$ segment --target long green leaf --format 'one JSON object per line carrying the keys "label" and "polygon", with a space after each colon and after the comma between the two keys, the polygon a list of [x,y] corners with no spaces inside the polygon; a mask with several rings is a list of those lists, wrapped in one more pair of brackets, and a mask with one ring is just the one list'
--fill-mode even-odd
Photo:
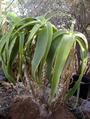
{"label": "long green leaf", "polygon": [[15,83],[16,82],[14,78],[10,75],[9,74],[7,70],[7,67],[3,61],[2,59],[2,67],[5,75],[9,82],[13,83],[14,85]]}
{"label": "long green leaf", "polygon": [[9,81],[13,82],[14,84],[16,81],[14,74],[12,70],[12,65],[18,52],[18,43],[19,45],[17,38],[15,38],[15,40],[14,38],[10,44],[8,51],[9,57],[8,55],[7,63],[6,67],[4,63],[3,66],[3,67],[5,71],[3,71],[7,74],[5,74]]}
{"label": "long green leaf", "polygon": [[11,32],[9,32],[9,33],[3,36],[0,41],[0,54],[3,52],[5,44],[7,43],[5,42],[8,42],[11,35]]}
{"label": "long green leaf", "polygon": [[19,36],[20,36],[19,41],[19,74],[22,75],[22,67],[24,60],[24,39],[25,35],[24,32],[21,32]]}
{"label": "long green leaf", "polygon": [[[29,27],[30,26],[33,25],[34,26],[35,24],[40,24],[40,21],[31,21],[23,25],[17,29],[17,30],[15,29],[13,30],[14,31],[12,37],[14,37],[16,34],[19,33],[21,30],[24,29],[25,27],[27,27],[27,26]],[[14,30],[15,30],[15,31]]]}
{"label": "long green leaf", "polygon": [[47,46],[48,42],[48,34],[49,36],[47,26],[44,26],[40,32],[38,34],[36,47],[34,55],[32,62],[32,73],[35,78],[35,74],[39,65],[41,61],[44,56]]}
{"label": "long green leaf", "polygon": [[47,76],[50,81],[51,74],[53,73],[50,73],[52,69],[53,65],[54,55],[57,48],[59,44],[62,37],[66,32],[62,31],[57,31],[59,32],[54,33],[53,37],[53,41],[50,48],[47,58]]}
{"label": "long green leaf", "polygon": [[41,79],[43,67],[43,64],[45,64],[49,51],[51,46],[53,35],[53,28],[51,23],[47,22],[47,27],[46,25],[47,29],[47,37],[48,41],[45,53],[43,58],[41,62],[38,70],[39,70],[38,76],[39,74],[38,78]]}
{"label": "long green leaf", "polygon": [[[18,45],[17,45],[17,49],[14,50],[15,47],[15,45],[17,41],[17,38],[13,39],[9,47],[9,56],[8,56],[8,61],[7,61],[7,72],[12,77],[12,80],[15,80],[14,74],[13,74],[13,71],[12,71],[12,65],[14,61],[18,50],[17,50],[18,49]],[[16,50],[16,51],[15,51]]]}
{"label": "long green leaf", "polygon": [[44,58],[44,60],[46,60],[48,53],[49,52],[52,41],[53,37],[53,30],[52,26],[48,21],[47,26],[47,37],[48,41],[45,53]]}
{"label": "long green leaf", "polygon": [[82,61],[81,68],[81,72],[79,78],[76,82],[73,88],[69,90],[69,91],[65,98],[66,99],[70,98],[75,92],[75,91],[79,89],[82,78],[85,72],[87,67],[88,55],[88,44],[85,36],[81,33],[77,33],[76,32],[75,37],[77,41],[80,46],[81,50],[81,55]]}
{"label": "long green leaf", "polygon": [[70,34],[66,34],[62,37],[61,42],[60,42],[55,54],[55,62],[52,75],[51,88],[51,93],[50,102],[52,100],[55,95],[56,94],[60,79],[61,79],[62,72],[64,68],[66,62],[71,49],[72,49],[73,44],[75,43],[75,39],[72,33],[68,33]]}
{"label": "long green leaf", "polygon": [[30,32],[27,42],[25,44],[25,48],[24,49],[26,50],[30,44],[31,41],[36,34],[39,30],[39,28],[42,26],[39,24],[38,24],[34,25],[34,26]]}

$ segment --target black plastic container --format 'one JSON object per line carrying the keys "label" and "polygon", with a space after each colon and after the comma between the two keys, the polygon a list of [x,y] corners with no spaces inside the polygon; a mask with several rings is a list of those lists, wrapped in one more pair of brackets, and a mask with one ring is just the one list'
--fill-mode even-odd
{"label": "black plastic container", "polygon": [[[85,99],[87,99],[88,95],[90,90],[89,91],[90,87],[90,78],[86,76],[83,76],[82,81],[80,85],[80,92],[79,97]],[[79,76],[80,75],[73,75],[73,81],[70,85],[70,88],[72,88],[77,80],[78,80]],[[78,94],[77,93],[76,91],[74,95]],[[90,98],[90,97],[89,96],[89,98]]]}

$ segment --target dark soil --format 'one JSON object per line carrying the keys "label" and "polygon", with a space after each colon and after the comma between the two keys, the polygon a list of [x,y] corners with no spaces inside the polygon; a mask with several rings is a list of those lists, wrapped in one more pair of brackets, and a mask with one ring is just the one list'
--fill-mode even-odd
{"label": "dark soil", "polygon": [[38,107],[33,101],[32,102],[30,97],[26,98],[22,97],[24,98],[17,98],[15,102],[13,104],[10,110],[9,115],[10,119],[35,119],[39,116],[39,112]]}
{"label": "dark soil", "polygon": [[33,101],[32,102],[30,97],[26,98],[22,97],[24,98],[18,98],[14,103],[11,108],[10,113],[9,112],[10,119],[76,119],[74,115],[70,112],[67,106],[61,105],[60,104],[59,108],[48,117],[41,117],[40,114],[39,109],[37,105],[37,103],[36,105]]}
{"label": "dark soil", "polygon": [[14,87],[12,86],[7,82],[2,80],[1,82],[0,80],[0,119],[5,119],[3,118],[8,119],[8,114],[10,110],[11,106],[15,99],[19,96],[25,95],[29,95],[29,92],[25,90],[21,82],[21,85],[19,85],[18,90],[17,92],[16,88],[18,87]]}
{"label": "dark soil", "polygon": [[76,119],[72,112],[71,113],[66,105],[62,105],[58,106],[57,110],[53,112],[50,116],[46,117],[41,117],[40,114],[40,107],[38,107],[38,105],[33,101],[31,99],[29,92],[25,90],[21,82],[21,86],[18,87],[18,93],[15,88],[12,87],[9,83],[2,81],[0,81],[0,119]]}
{"label": "dark soil", "polygon": [[90,99],[89,98],[85,100],[85,99],[80,98],[78,103],[78,107],[76,109],[75,106],[76,102],[76,98],[77,97],[73,96],[69,99],[68,104],[69,108],[71,108],[71,111],[72,109],[75,115],[78,119],[90,119]]}
{"label": "dark soil", "polygon": [[[14,90],[10,87],[9,87],[8,83],[5,82],[4,84],[0,82],[0,113],[0,119],[4,119],[2,118],[1,117],[7,116],[6,115],[8,114],[9,110],[10,107],[12,103],[14,98],[16,95],[16,91]],[[5,119],[6,119],[6,118],[5,117]]]}
{"label": "dark soil", "polygon": [[81,119],[90,119],[90,100],[85,100],[81,99],[79,107],[75,110],[74,110],[75,112],[74,113],[69,110],[73,108],[75,104],[75,99],[76,101],[75,97],[71,97],[73,98],[68,102],[68,107],[65,103],[64,105],[62,104],[57,104],[57,109],[51,112],[53,113],[49,114],[48,110],[45,110],[46,112],[42,113],[42,116],[40,112],[41,111],[43,112],[43,108],[42,107],[40,111],[40,107],[42,106],[38,106],[36,102],[31,100],[31,96],[29,91],[25,89],[25,88],[21,82],[18,86],[19,87],[13,87],[7,82],[2,80],[1,82],[0,80],[0,119],[78,119],[76,118]]}

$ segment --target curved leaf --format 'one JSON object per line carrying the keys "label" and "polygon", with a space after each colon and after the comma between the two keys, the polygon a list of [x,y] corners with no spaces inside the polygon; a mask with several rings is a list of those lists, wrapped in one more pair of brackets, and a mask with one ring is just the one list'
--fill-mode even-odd
{"label": "curved leaf", "polygon": [[54,33],[53,37],[53,41],[50,48],[47,58],[47,76],[50,81],[50,78],[52,73],[51,72],[53,65],[54,55],[57,48],[60,42],[62,37],[66,32],[62,31],[61,32],[59,31],[55,33]]}
{"label": "curved leaf", "polygon": [[51,86],[51,91],[50,102],[55,95],[56,94],[60,79],[61,79],[62,72],[64,68],[66,62],[71,49],[72,49],[73,44],[75,43],[75,39],[73,34],[71,33],[67,34],[63,35],[63,36],[60,43],[59,44],[59,45],[55,53],[55,61],[52,75]]}
{"label": "curved leaf", "polygon": [[75,37],[77,41],[80,46],[81,50],[81,55],[82,61],[81,68],[81,72],[79,78],[76,82],[73,88],[69,90],[69,91],[65,98],[67,99],[72,96],[75,92],[75,91],[79,89],[82,78],[85,72],[87,67],[88,57],[88,44],[85,36],[81,33],[77,33],[76,32]]}
{"label": "curved leaf", "polygon": [[42,29],[38,34],[36,47],[34,55],[32,62],[32,73],[35,78],[35,74],[41,61],[43,58],[46,59],[48,53],[52,40],[52,33],[53,33],[51,25],[48,23],[47,25],[42,28]]}
{"label": "curved leaf", "polygon": [[43,58],[41,62],[38,70],[39,70],[38,76],[39,74],[38,78],[41,79],[43,66],[46,60],[51,46],[53,35],[53,28],[51,23],[47,22],[47,29],[48,37],[47,35],[48,40],[46,50]]}
{"label": "curved leaf", "polygon": [[16,30],[15,31],[13,34],[13,37],[21,30],[26,27],[32,25],[39,24],[40,22],[41,21],[37,21],[33,20],[35,21],[31,21],[23,25]]}
{"label": "curved leaf", "polygon": [[27,42],[25,44],[25,48],[24,49],[26,50],[28,46],[29,46],[32,39],[36,34],[39,30],[39,28],[42,26],[39,24],[38,24],[34,25],[34,26],[30,32]]}

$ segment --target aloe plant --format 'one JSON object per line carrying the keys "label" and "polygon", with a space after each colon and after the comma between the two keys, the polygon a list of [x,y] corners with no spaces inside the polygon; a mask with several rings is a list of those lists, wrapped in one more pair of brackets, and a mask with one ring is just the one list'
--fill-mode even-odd
{"label": "aloe plant", "polygon": [[[59,30],[43,16],[44,17],[40,16],[41,17],[31,18],[27,18],[19,19],[18,22],[14,24],[9,33],[8,32],[5,36],[4,35],[0,41],[0,56],[2,61],[2,65],[5,75],[9,81],[15,84],[17,80],[17,76],[15,75],[13,71],[13,64],[14,66],[16,60],[18,60],[18,65],[17,63],[18,70],[17,75],[19,74],[19,78],[22,79],[22,75],[24,75],[24,71],[23,66],[27,65],[28,67],[31,71],[31,75],[34,81],[39,85],[41,84],[37,82],[43,82],[42,77],[42,72],[45,67],[44,68],[45,64],[47,68],[46,76],[47,74],[48,81],[50,85],[50,91],[48,100],[49,104],[50,104],[55,97],[58,90],[59,82],[60,84],[62,74],[69,56],[70,54],[71,49],[74,48],[75,50],[76,43],[78,43],[80,47],[81,51],[81,56],[82,60],[81,67],[81,72],[80,76],[78,80],[72,89],[71,88],[67,94],[66,93],[66,98],[67,98],[74,94],[75,91],[79,89],[80,83],[86,69],[88,56],[88,45],[86,37],[81,33],[77,32],[72,29],[66,30]],[[35,47],[32,54],[31,55],[32,47]],[[28,62],[31,62],[31,65],[28,66]],[[27,73],[30,73],[29,69]]]}
{"label": "aloe plant", "polygon": [[53,58],[54,58],[54,64],[52,76],[51,83],[51,99],[53,98],[57,90],[58,85],[61,79],[60,77],[61,77],[63,70],[65,66],[65,64],[69,55],[70,51],[75,44],[76,42],[80,45],[82,53],[82,60],[81,73],[79,78],[75,85],[70,91],[67,95],[67,97],[73,95],[74,92],[75,94],[76,88],[77,90],[80,85],[81,80],[84,73],[86,69],[87,62],[88,50],[88,46],[87,41],[83,34],[79,33],[77,33],[70,31],[68,32],[67,30],[67,32],[62,35],[64,36],[59,36],[60,42],[59,40],[58,47],[57,46],[56,51]]}

